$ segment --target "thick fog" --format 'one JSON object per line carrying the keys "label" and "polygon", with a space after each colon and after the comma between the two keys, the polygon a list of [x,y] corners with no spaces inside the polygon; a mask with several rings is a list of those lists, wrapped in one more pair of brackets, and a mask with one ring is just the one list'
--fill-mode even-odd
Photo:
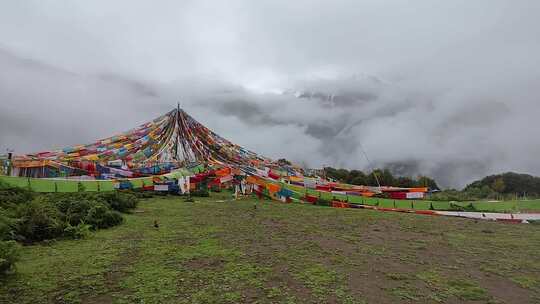
{"label": "thick fog", "polygon": [[132,128],[174,108],[177,102],[190,114],[219,134],[260,154],[274,158],[285,158],[310,167],[330,166],[365,169],[369,167],[362,150],[366,151],[374,166],[391,168],[400,174],[428,174],[445,187],[460,187],[481,176],[510,170],[540,175],[538,124],[540,113],[540,1],[427,1],[246,1],[2,1],[0,6],[0,154],[11,148],[17,153],[26,153],[91,142]]}

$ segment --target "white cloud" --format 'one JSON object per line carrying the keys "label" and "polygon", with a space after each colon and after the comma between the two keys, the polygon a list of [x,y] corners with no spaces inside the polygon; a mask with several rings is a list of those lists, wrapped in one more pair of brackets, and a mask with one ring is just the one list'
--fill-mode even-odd
{"label": "white cloud", "polygon": [[0,114],[0,148],[12,147],[24,152],[89,141],[130,128],[172,108],[179,101],[186,110],[217,132],[264,155],[308,161],[313,166],[328,165],[366,168],[367,164],[358,147],[362,144],[376,164],[410,163],[414,173],[433,174],[445,185],[461,186],[476,177],[505,170],[516,170],[540,175],[536,158],[540,149],[536,136],[536,121],[540,111],[540,31],[537,1],[391,1],[185,1],[164,1],[157,3],[127,1],[45,2],[41,1],[7,2],[0,4]]}

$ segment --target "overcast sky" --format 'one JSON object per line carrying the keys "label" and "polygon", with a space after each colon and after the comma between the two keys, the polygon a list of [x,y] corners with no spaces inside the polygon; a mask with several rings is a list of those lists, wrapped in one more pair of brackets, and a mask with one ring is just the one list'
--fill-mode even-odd
{"label": "overcast sky", "polygon": [[8,148],[25,153],[90,142],[131,128],[172,109],[179,100],[183,108],[198,120],[226,138],[266,156],[287,159],[314,167],[327,166],[367,169],[369,165],[362,153],[362,147],[376,166],[388,166],[405,174],[425,174],[433,176],[444,186],[460,187],[479,177],[509,170],[540,175],[540,142],[538,123],[540,115],[540,1],[459,0],[287,1],[6,1],[0,1],[0,154]]}

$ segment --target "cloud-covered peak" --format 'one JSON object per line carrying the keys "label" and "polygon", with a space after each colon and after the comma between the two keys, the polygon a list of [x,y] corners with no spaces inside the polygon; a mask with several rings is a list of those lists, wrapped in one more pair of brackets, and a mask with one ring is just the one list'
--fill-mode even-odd
{"label": "cloud-covered peak", "polygon": [[273,1],[208,1],[150,4],[134,1],[100,1],[44,3],[40,1],[6,2],[0,5],[0,129],[0,149],[13,148],[18,152],[28,152],[87,142],[128,129],[172,109],[178,101],[186,111],[218,133],[261,154],[276,158],[283,157],[315,167],[326,165],[365,169],[369,167],[361,148],[367,152],[375,166],[387,166],[404,173],[433,175],[444,186],[461,186],[483,175],[511,170],[540,175],[540,166],[536,159],[540,151],[535,127],[540,116],[540,23],[538,1],[509,2],[504,0],[450,1],[433,5],[433,1],[338,1]]}

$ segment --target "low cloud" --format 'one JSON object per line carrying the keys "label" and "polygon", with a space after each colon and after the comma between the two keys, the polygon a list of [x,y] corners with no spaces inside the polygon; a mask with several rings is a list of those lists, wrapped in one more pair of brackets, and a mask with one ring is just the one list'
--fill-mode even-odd
{"label": "low cloud", "polygon": [[170,110],[178,104],[198,120],[223,136],[258,153],[275,158],[285,158],[314,167],[327,166],[367,169],[371,168],[362,151],[368,154],[374,167],[388,167],[401,174],[434,176],[443,186],[460,187],[484,175],[510,170],[540,175],[540,142],[536,139],[540,92],[540,23],[535,13],[540,7],[538,1],[509,2],[504,0],[454,1],[433,6],[431,1],[392,1],[383,5],[379,1],[330,3],[322,1],[264,1],[221,4],[203,1],[155,5],[133,2],[83,2],[70,4],[70,15],[61,4],[45,5],[41,1],[9,2],[0,5],[0,17],[4,21],[0,31],[0,150],[9,148],[24,153],[90,142],[131,128]]}

